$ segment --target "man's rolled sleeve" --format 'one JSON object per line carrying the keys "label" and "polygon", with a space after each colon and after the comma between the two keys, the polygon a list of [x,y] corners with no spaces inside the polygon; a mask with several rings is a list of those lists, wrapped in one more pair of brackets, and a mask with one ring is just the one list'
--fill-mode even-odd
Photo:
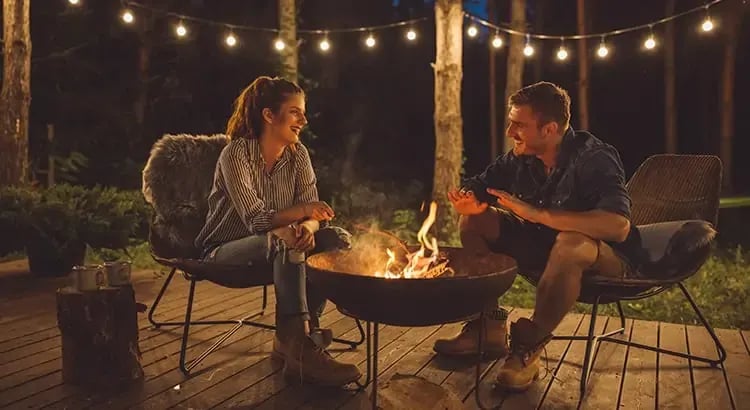
{"label": "man's rolled sleeve", "polygon": [[251,165],[241,151],[241,145],[230,145],[231,149],[224,150],[219,159],[230,199],[240,218],[252,235],[269,231],[272,227],[271,221],[275,211],[266,209],[265,203],[258,195],[252,184],[253,180],[250,170]]}
{"label": "man's rolled sleeve", "polygon": [[508,164],[510,152],[498,157],[481,173],[470,178],[464,179],[462,183],[462,189],[468,191],[472,191],[477,199],[482,202],[488,203],[492,203],[496,202],[496,198],[488,193],[486,188],[491,188],[503,190],[507,188],[509,181],[509,166]]}
{"label": "man's rolled sleeve", "polygon": [[588,203],[592,203],[596,209],[614,213],[630,219],[631,211],[631,199],[626,189],[625,172],[619,154],[611,147],[594,150],[588,155],[580,165],[579,175],[583,193]]}

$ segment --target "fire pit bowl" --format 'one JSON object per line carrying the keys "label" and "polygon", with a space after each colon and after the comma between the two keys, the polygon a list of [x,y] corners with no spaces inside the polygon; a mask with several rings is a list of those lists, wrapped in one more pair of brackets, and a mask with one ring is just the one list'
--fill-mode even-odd
{"label": "fire pit bowl", "polygon": [[353,251],[339,250],[312,255],[307,260],[307,274],[310,281],[345,314],[367,321],[399,326],[427,326],[468,320],[477,316],[484,306],[496,299],[511,286],[517,270],[515,261],[508,256],[497,254],[480,257],[462,248],[443,247],[439,249],[449,260],[448,266],[456,273],[432,278],[386,278],[373,276],[377,266],[383,266],[385,253],[379,249],[369,249],[364,256]]}

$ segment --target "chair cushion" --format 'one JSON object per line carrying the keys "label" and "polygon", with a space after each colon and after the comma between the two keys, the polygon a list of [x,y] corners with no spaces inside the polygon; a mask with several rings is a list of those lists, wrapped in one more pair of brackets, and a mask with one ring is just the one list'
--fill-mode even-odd
{"label": "chair cushion", "polygon": [[663,279],[672,278],[696,271],[708,256],[712,242],[716,235],[716,231],[711,223],[701,220],[680,220],[642,225],[638,226],[642,244],[642,257],[641,274],[646,277]]}

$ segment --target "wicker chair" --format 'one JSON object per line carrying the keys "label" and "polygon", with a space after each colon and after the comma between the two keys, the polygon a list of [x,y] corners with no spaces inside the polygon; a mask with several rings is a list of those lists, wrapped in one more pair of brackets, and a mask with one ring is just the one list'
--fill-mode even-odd
{"label": "wicker chair", "polygon": [[[155,143],[143,173],[142,191],[147,202],[152,206],[154,213],[150,226],[149,242],[153,259],[171,270],[148,313],[148,320],[157,328],[161,326],[183,326],[179,365],[182,372],[186,375],[211,353],[221,346],[225,341],[245,325],[274,330],[275,326],[253,321],[263,315],[267,306],[267,286],[274,284],[271,263],[238,266],[207,262],[200,259],[200,250],[194,247],[193,241],[204,223],[207,210],[207,198],[211,188],[215,165],[221,151],[229,140],[224,136],[165,135]],[[196,283],[205,281],[229,288],[249,288],[262,286],[262,305],[260,310],[235,319],[205,320],[191,320]],[[164,294],[177,271],[183,272],[185,279],[190,281],[184,321],[158,321],[154,319],[155,312]],[[185,358],[189,333],[191,325],[233,325],[207,349],[190,362]],[[354,341],[335,338],[332,341],[355,347],[364,341],[364,329],[358,320],[359,339]]]}
{"label": "wicker chair", "polygon": [[[703,362],[716,366],[725,360],[726,352],[716,335],[683,283],[698,271],[711,254],[711,240],[705,240],[678,259],[668,258],[642,266],[646,277],[659,277],[659,279],[636,279],[614,280],[602,276],[586,275],[578,301],[592,305],[588,336],[562,335],[552,339],[587,341],[580,384],[581,399],[584,395],[593,364],[593,357],[598,343],[606,341]],[[653,225],[673,221],[705,221],[711,223],[707,229],[713,231],[712,226],[717,226],[722,165],[718,157],[706,155],[675,155],[661,154],[647,158],[628,182],[627,187],[632,199],[632,222],[640,228],[645,247],[652,246],[657,248],[654,252],[663,254],[667,247],[664,243],[653,244],[649,237]],[[719,355],[716,359],[697,356],[646,345],[616,338],[615,334],[624,334],[625,322],[621,301],[642,299],[654,296],[675,286],[681,290],[715,343]],[[599,304],[615,303],[619,314],[621,327],[616,330],[596,335],[595,326]],[[651,255],[652,262],[663,255]],[[657,238],[657,242],[664,242],[662,238]],[[526,278],[534,285],[533,280]]]}

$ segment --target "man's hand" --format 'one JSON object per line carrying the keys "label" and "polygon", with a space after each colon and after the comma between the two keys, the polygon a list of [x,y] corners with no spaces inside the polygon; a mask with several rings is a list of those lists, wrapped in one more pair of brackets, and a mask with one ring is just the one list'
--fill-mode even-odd
{"label": "man's hand", "polygon": [[311,228],[304,224],[299,224],[295,226],[296,245],[295,243],[294,247],[295,249],[304,252],[308,252],[312,250],[315,246],[314,233]]}
{"label": "man's hand", "polygon": [[537,208],[523,201],[504,191],[496,190],[488,187],[487,192],[492,195],[498,198],[497,203],[501,206],[515,213],[519,218],[532,222],[539,222],[540,210]]}
{"label": "man's hand", "polygon": [[305,217],[314,219],[318,221],[329,221],[335,217],[335,214],[333,210],[326,202],[322,201],[317,201],[319,202],[314,202],[302,204],[303,210]]}
{"label": "man's hand", "polygon": [[472,191],[462,191],[454,190],[448,192],[447,196],[453,206],[460,215],[475,215],[483,213],[488,208],[488,204],[480,202],[476,197]]}

